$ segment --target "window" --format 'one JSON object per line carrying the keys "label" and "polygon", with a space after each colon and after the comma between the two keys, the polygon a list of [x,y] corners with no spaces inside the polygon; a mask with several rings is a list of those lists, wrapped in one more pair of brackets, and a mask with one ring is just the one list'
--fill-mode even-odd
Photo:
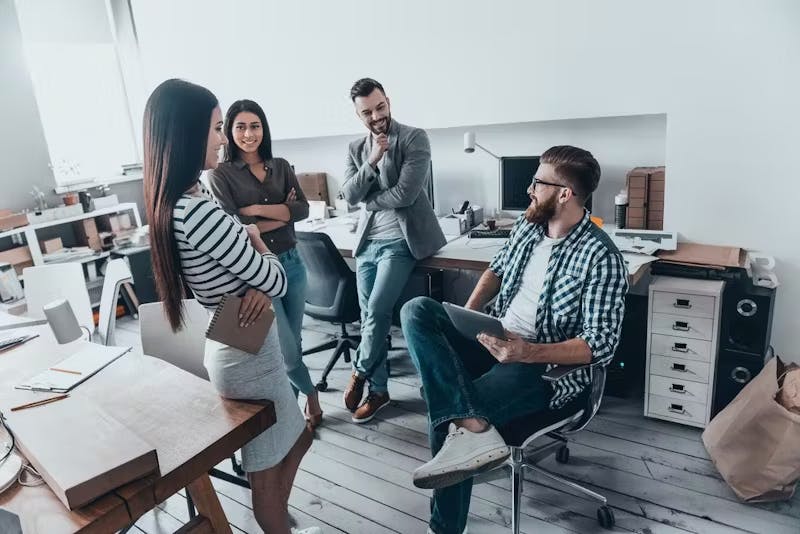
{"label": "window", "polygon": [[122,166],[140,162],[129,103],[122,75],[117,47],[105,0],[78,0],[74,2],[63,2],[59,0],[17,0],[17,9],[27,64],[31,77],[56,183],[60,187],[112,178],[122,174]]}

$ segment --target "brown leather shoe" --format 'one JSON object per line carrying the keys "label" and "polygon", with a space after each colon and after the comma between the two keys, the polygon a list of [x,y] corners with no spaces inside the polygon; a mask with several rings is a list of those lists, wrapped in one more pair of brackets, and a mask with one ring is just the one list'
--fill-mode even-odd
{"label": "brown leather shoe", "polygon": [[364,401],[353,414],[352,421],[359,424],[369,422],[380,409],[388,405],[390,398],[388,393],[380,393],[370,392]]}
{"label": "brown leather shoe", "polygon": [[357,373],[353,372],[343,395],[344,405],[349,411],[354,412],[360,403],[363,395],[364,385],[366,381],[366,378],[360,377]]}

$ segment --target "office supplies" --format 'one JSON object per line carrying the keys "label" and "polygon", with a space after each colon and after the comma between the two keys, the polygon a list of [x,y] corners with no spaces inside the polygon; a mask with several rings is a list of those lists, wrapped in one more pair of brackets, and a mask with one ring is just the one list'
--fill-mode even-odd
{"label": "office supplies", "polygon": [[38,334],[33,334],[29,335],[22,335],[4,338],[5,339],[0,339],[0,352],[10,349],[16,346],[38,337]]}
{"label": "office supplies", "polygon": [[54,366],[60,369],[69,369],[82,373],[78,375],[55,371],[48,369],[27,380],[23,383],[16,386],[17,389],[27,389],[35,391],[50,391],[58,393],[66,393],[92,376],[100,370],[130,350],[130,347],[104,346],[87,342],[81,342],[77,351],[67,358]]}
{"label": "office supplies", "polygon": [[622,252],[631,252],[643,254],[652,254],[657,250],[664,250],[671,251],[677,249],[677,232],[658,230],[626,229],[611,229],[609,232],[613,241]]}
{"label": "office supplies", "polygon": [[448,302],[443,302],[442,304],[446,313],[461,334],[470,339],[475,339],[479,333],[485,333],[491,336],[501,339],[505,339],[505,332],[501,322],[496,318],[483,313],[461,307]]}
{"label": "office supplies", "polygon": [[65,369],[51,367],[50,370],[60,372],[81,375],[82,373],[78,371],[69,370]]}
{"label": "office supplies", "polygon": [[22,410],[39,406],[62,400],[69,397],[69,393],[60,395],[20,405],[10,408],[11,412]]}
{"label": "office supplies", "polygon": [[658,167],[636,167],[627,173],[628,204],[625,227],[629,228],[659,230],[663,229],[665,178],[665,166]]}
{"label": "office supplies", "polygon": [[75,509],[108,492],[132,481],[159,471],[159,466],[155,448],[146,442],[127,426],[108,414],[87,398],[80,396],[72,396],[65,402],[56,402],[49,405],[47,409],[19,411],[7,414],[7,425],[14,431],[17,447],[36,469],[62,503],[70,509]]}
{"label": "office supplies", "polygon": [[493,230],[472,230],[469,234],[470,239],[481,239],[488,238],[505,239],[509,238],[511,231],[510,229],[505,229],[497,228]]}
{"label": "office supplies", "polygon": [[242,299],[233,295],[224,295],[217,308],[206,332],[206,337],[252,354],[257,354],[263,344],[274,318],[274,311],[270,308],[266,309],[258,319],[248,327],[240,327],[239,311]]}
{"label": "office supplies", "polygon": [[318,220],[327,219],[327,206],[324,201],[308,200],[309,208],[309,212],[308,219],[313,220]]}

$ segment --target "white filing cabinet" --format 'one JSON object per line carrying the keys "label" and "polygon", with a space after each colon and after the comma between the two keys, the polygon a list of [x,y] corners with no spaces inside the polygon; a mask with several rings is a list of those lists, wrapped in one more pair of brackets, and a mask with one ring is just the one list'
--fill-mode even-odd
{"label": "white filing cabinet", "polygon": [[702,280],[660,276],[653,278],[649,287],[647,354],[645,382],[644,416],[651,417],[705,428],[710,419],[717,359],[722,297],[724,281]]}

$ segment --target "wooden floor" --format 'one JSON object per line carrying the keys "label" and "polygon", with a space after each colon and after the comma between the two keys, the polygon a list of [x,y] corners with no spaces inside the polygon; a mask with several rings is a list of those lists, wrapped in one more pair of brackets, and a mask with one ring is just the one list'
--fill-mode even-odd
{"label": "wooden floor", "polygon": [[[623,400],[608,396],[592,424],[573,438],[569,465],[559,465],[551,456],[541,464],[606,496],[616,515],[615,532],[714,534],[744,532],[776,534],[800,534],[800,496],[788,502],[765,505],[742,505],[717,474],[701,443],[699,429],[643,418],[641,400]],[[410,472],[430,457],[427,441],[425,406],[419,394],[419,382],[405,350],[393,350],[390,355],[393,369],[389,387],[393,402],[368,424],[356,425],[342,406],[341,393],[349,375],[349,365],[341,361],[329,378],[329,391],[321,394],[325,418],[314,445],[302,463],[290,501],[291,513],[300,528],[318,524],[327,533],[424,533],[429,515],[429,491],[414,488]],[[607,532],[596,523],[597,504],[549,480],[537,480],[528,473],[523,496],[522,532],[531,533],[580,533]],[[474,487],[468,527],[470,534],[510,532],[510,484],[506,477]],[[252,514],[249,491],[212,478],[234,532],[261,533]],[[184,495],[176,495],[136,522],[136,530],[150,534],[173,532],[188,518]],[[333,327],[307,320],[303,345],[308,348],[329,339]],[[117,343],[138,345],[138,322],[125,317],[118,322]],[[306,357],[313,379],[319,376],[328,356],[328,352]],[[396,345],[404,344],[399,330],[393,336]],[[230,471],[230,462],[225,461],[218,467]]]}

